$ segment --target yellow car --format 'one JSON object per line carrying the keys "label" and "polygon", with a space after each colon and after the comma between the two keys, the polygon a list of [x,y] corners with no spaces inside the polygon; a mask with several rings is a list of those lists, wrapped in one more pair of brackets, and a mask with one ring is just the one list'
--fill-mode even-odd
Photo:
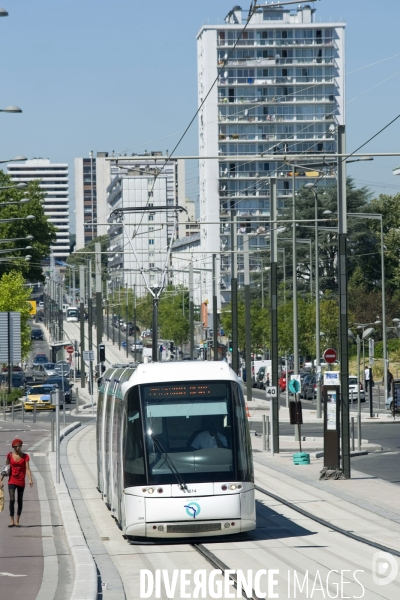
{"label": "yellow car", "polygon": [[27,391],[25,400],[23,402],[25,411],[34,411],[34,406],[36,403],[36,410],[55,410],[55,406],[51,402],[51,391],[54,390],[54,386],[44,384],[30,387]]}

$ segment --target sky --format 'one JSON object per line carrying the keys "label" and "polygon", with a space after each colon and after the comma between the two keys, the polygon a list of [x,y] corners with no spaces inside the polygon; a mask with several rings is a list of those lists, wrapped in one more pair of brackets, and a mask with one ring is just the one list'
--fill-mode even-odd
{"label": "sky", "polygon": [[[126,153],[172,149],[197,109],[197,64],[196,35],[204,22],[220,23],[235,4],[235,0],[151,0],[34,0],[1,0],[1,5],[10,15],[0,19],[0,54],[1,84],[0,109],[12,104],[22,107],[23,114],[0,114],[0,161],[18,155],[47,158],[54,162],[67,162],[70,168],[71,212],[74,204],[74,182],[73,161],[75,157],[88,156],[90,150]],[[398,28],[400,20],[400,0],[380,2],[369,0],[320,0],[314,4],[317,21],[346,21],[346,124],[347,150],[352,151],[370,138],[400,113],[400,49],[398,45]],[[392,169],[400,165],[400,156],[348,165],[348,173],[353,176],[357,185],[368,185],[376,196],[381,193],[394,194],[400,190],[400,178],[392,176]],[[362,152],[400,152],[400,118],[364,148]],[[198,154],[197,127],[195,123],[181,144],[177,154]],[[199,186],[196,164],[191,161],[187,166],[187,195],[196,200]],[[248,10],[250,0],[240,6]],[[71,231],[75,227],[71,213]]]}

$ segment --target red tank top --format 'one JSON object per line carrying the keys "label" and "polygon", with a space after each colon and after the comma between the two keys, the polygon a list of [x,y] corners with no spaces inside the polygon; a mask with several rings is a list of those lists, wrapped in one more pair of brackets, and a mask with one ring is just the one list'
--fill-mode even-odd
{"label": "red tank top", "polygon": [[30,459],[28,454],[23,454],[17,462],[13,457],[13,453],[10,452],[7,456],[9,463],[11,467],[11,471],[8,483],[17,485],[25,488],[26,466],[27,463]]}

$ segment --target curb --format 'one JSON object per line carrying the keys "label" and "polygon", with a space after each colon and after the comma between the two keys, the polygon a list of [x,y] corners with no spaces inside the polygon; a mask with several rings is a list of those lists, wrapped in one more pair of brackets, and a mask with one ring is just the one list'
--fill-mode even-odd
{"label": "curb", "polygon": [[[97,600],[98,594],[98,580],[96,564],[86,542],[74,509],[70,495],[65,483],[63,475],[61,470],[60,484],[56,484],[56,461],[55,452],[48,452],[50,469],[63,523],[65,533],[74,563],[75,571],[73,590],[71,596],[71,600]],[[76,422],[61,430],[60,435],[60,441],[77,428],[81,426],[81,422]]]}

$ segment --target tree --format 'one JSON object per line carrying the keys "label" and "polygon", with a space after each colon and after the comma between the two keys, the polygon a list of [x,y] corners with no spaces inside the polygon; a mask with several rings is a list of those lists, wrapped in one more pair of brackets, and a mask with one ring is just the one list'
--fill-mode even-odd
{"label": "tree", "polygon": [[[79,266],[83,265],[87,266],[89,258],[92,260],[92,276],[95,277],[95,244],[100,242],[101,248],[101,271],[102,281],[106,280],[108,276],[108,266],[107,253],[109,241],[109,235],[104,235],[92,239],[84,248],[76,250],[68,256],[66,263],[70,266],[75,266],[76,282],[76,286],[79,287]],[[72,288],[72,269],[67,269],[65,276],[65,284],[68,288]]]}
{"label": "tree", "polygon": [[31,346],[31,330],[28,323],[31,307],[28,303],[32,290],[25,285],[25,280],[21,272],[14,270],[3,274],[0,279],[0,312],[21,312],[21,351],[23,359],[28,356]]}
{"label": "tree", "polygon": [[[45,192],[39,188],[39,181],[31,181],[25,189],[19,189],[13,183],[10,176],[0,170],[0,186],[12,186],[12,189],[0,191],[0,219],[4,219],[34,215],[35,220],[24,220],[6,223],[0,223],[0,240],[18,238],[25,238],[32,235],[31,240],[2,243],[0,249],[9,249],[12,256],[20,259],[16,261],[0,262],[0,275],[16,270],[23,274],[26,279],[34,282],[39,281],[43,282],[42,259],[50,256],[50,247],[56,240],[56,229],[48,220],[44,213],[42,203],[45,197]],[[23,198],[29,198],[29,202],[18,205],[1,207],[1,203],[10,202],[19,202]],[[13,250],[27,245],[33,248],[28,251]],[[30,263],[24,260],[26,253],[32,256]]]}
{"label": "tree", "polygon": [[174,341],[175,343],[180,344],[187,341],[189,336],[189,299],[188,290],[180,286],[176,287],[168,286],[161,295],[159,303],[159,325],[161,338]]}

